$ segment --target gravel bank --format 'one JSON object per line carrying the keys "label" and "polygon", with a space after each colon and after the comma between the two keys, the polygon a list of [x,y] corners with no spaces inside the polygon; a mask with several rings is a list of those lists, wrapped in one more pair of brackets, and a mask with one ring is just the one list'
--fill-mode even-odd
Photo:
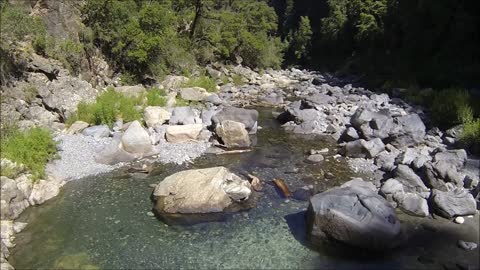
{"label": "gravel bank", "polygon": [[112,141],[112,138],[102,138],[96,139],[93,137],[78,134],[76,135],[60,135],[54,138],[59,142],[59,155],[60,159],[55,160],[47,165],[47,172],[58,180],[63,181],[61,180],[67,181],[77,179],[91,175],[95,175],[113,170],[121,165],[112,166],[108,165],[100,164],[95,161],[95,154],[102,149]]}
{"label": "gravel bank", "polygon": [[[92,175],[95,175],[111,171],[124,165],[120,163],[112,166],[98,163],[95,160],[95,155],[107,145],[112,142],[113,138],[102,138],[96,139],[90,136],[85,136],[80,134],[74,135],[67,135],[62,134],[54,138],[59,142],[59,155],[60,159],[55,160],[47,165],[47,172],[60,182],[73,180]],[[173,163],[180,164],[185,162],[189,162],[194,159],[201,156],[206,151],[210,144],[208,143],[180,143],[174,144],[163,141],[156,146],[158,161],[162,163]]]}

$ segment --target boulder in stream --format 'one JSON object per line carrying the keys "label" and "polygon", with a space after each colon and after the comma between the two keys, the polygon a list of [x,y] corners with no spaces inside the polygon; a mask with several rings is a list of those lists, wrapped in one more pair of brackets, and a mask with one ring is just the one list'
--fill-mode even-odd
{"label": "boulder in stream", "polygon": [[310,203],[307,212],[307,221],[310,240],[315,244],[324,239],[333,239],[352,246],[374,250],[378,250],[391,248],[397,245],[401,235],[401,228],[400,223],[396,216],[395,211],[387,201],[375,192],[374,186],[367,182],[358,179],[350,181],[339,187],[333,188],[322,193],[317,194],[310,199]]}
{"label": "boulder in stream", "polygon": [[187,214],[216,213],[226,211],[232,204],[247,201],[252,192],[251,186],[249,182],[232,173],[226,167],[212,167],[214,168],[196,169],[181,171],[167,177],[156,186],[154,190],[153,195],[155,201],[154,210],[161,216],[172,214]]}

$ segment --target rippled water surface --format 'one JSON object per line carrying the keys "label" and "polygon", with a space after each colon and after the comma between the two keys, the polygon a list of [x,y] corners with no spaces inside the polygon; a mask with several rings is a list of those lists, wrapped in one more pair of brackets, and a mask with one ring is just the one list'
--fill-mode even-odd
{"label": "rippled water surface", "polygon": [[[264,127],[257,136],[257,145],[254,152],[236,155],[207,155],[188,165],[158,165],[148,177],[121,171],[101,176],[91,177],[68,183],[59,196],[41,206],[28,209],[20,219],[29,223],[28,227],[17,236],[17,247],[12,250],[10,261],[15,268],[113,269],[170,268],[237,268],[267,268],[276,269],[295,268],[376,269],[402,267],[407,257],[383,256],[378,259],[362,259],[347,251],[334,250],[327,246],[313,249],[308,246],[305,237],[304,213],[308,202],[284,199],[269,182],[275,178],[283,178],[293,191],[301,186],[313,184],[318,191],[340,184],[353,176],[343,161],[336,161],[332,158],[334,152],[327,154],[327,161],[321,165],[311,165],[304,162],[306,152],[311,149],[332,148],[334,144],[325,139],[292,137],[284,133],[272,119],[269,110],[262,110],[260,125]],[[257,174],[266,184],[254,209],[228,216],[225,221],[198,224],[190,226],[168,226],[147,214],[152,208],[150,184],[157,183],[170,174],[184,169],[209,167],[223,165],[240,174],[248,172]],[[329,172],[335,176],[325,178]]]}

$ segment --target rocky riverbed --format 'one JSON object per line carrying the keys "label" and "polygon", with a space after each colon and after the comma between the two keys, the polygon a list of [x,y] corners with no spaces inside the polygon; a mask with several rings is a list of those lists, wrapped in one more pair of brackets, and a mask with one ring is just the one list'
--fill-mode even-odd
{"label": "rocky riverbed", "polygon": [[[458,243],[450,243],[441,252],[458,245],[458,252],[461,266],[478,267],[479,263],[465,250],[474,247],[470,242],[478,245],[479,161],[468,156],[466,150],[454,148],[459,129],[444,131],[424,125],[428,118],[422,110],[385,94],[377,94],[363,88],[353,86],[331,76],[295,69],[279,71],[267,71],[263,75],[239,66],[231,69],[208,69],[212,77],[241,75],[247,83],[241,86],[228,83],[219,87],[217,94],[210,94],[203,90],[194,88],[182,89],[177,83],[185,78],[172,75],[158,86],[196,103],[190,107],[147,107],[144,114],[145,128],[138,122],[125,123],[117,122],[112,128],[105,126],[92,126],[79,121],[63,131],[61,125],[56,125],[60,144],[60,159],[48,165],[49,178],[30,185],[20,176],[15,179],[2,178],[2,269],[10,267],[7,260],[10,248],[14,247],[15,232],[20,232],[26,224],[8,221],[17,218],[28,205],[39,204],[57,195],[60,187],[68,181],[96,174],[102,180],[107,172],[131,168],[131,171],[154,172],[157,164],[190,162],[206,153],[215,156],[233,150],[253,148],[255,153],[228,155],[222,159],[214,159],[210,166],[234,166],[245,178],[245,171],[255,171],[264,182],[281,176],[296,194],[295,209],[306,210],[306,201],[312,195],[346,182],[353,176],[360,176],[371,183],[372,190],[401,216],[405,214],[416,218],[399,218],[409,224],[443,224],[454,231],[459,231]],[[418,261],[426,268],[445,264],[442,259],[432,261],[428,254],[407,266],[417,265]],[[302,142],[300,149],[291,150],[297,139],[320,136],[329,143]],[[282,135],[268,127],[275,117],[286,133]],[[261,200],[266,204],[272,203],[279,194],[272,193]],[[267,111],[247,109],[255,106],[275,107]],[[265,267],[285,267],[292,264],[281,261],[285,264],[266,264]],[[292,214],[293,209],[289,206],[277,213]],[[20,263],[19,254],[14,261],[24,268],[29,265]],[[50,209],[57,209],[61,203],[57,200]],[[160,266],[151,262],[144,267]],[[290,222],[302,222],[303,216]],[[22,254],[20,245],[14,253]],[[48,108],[63,107],[60,103]],[[174,167],[167,171],[173,172],[180,167]],[[467,225],[452,225],[453,221]],[[46,268],[53,264],[39,264]],[[292,159],[292,150],[298,160]],[[45,96],[52,99],[53,92]],[[146,91],[141,86],[136,91]],[[276,191],[272,185],[267,190]],[[129,263],[132,268],[139,264]],[[264,128],[271,131],[261,133]],[[303,169],[296,166],[299,161]],[[238,264],[251,267],[256,265]]]}

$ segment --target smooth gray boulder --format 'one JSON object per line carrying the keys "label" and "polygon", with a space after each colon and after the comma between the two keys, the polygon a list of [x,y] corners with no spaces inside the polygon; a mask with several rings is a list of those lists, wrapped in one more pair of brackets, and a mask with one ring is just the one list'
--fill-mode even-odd
{"label": "smooth gray boulder", "polygon": [[148,153],[152,151],[152,147],[150,137],[148,133],[141,125],[138,121],[135,121],[130,124],[128,128],[122,136],[121,140],[123,148],[127,152],[135,154],[144,154]]}
{"label": "smooth gray boulder", "polygon": [[341,137],[342,140],[347,142],[354,141],[360,138],[356,130],[352,127],[348,127],[344,132]]}
{"label": "smooth gray boulder", "polygon": [[385,146],[380,138],[376,138],[370,141],[366,141],[362,139],[350,142],[345,145],[343,149],[345,155],[349,157],[358,158],[373,158],[385,149]]}
{"label": "smooth gray boulder", "polygon": [[209,213],[222,212],[234,202],[240,202],[248,200],[251,193],[251,187],[249,182],[232,173],[226,167],[212,167],[214,168],[198,169],[181,171],[167,177],[156,186],[153,195],[156,202],[154,208],[160,215],[164,214],[181,213],[185,214],[198,213]]}
{"label": "smooth gray boulder", "polygon": [[402,148],[415,145],[423,142],[426,132],[426,127],[421,119],[418,114],[411,114],[399,117],[394,120],[398,124],[390,131],[390,137],[392,140],[391,144],[399,149]]}
{"label": "smooth gray boulder", "polygon": [[200,134],[203,128],[202,124],[190,124],[188,125],[182,125],[168,126],[166,130],[166,138],[168,142],[175,143],[182,143],[187,142],[196,141]]}
{"label": "smooth gray boulder", "polygon": [[90,136],[96,138],[105,138],[110,136],[110,128],[106,125],[98,125],[89,127],[83,129],[82,134],[85,136]]}
{"label": "smooth gray boulder", "polygon": [[244,124],[247,131],[251,134],[255,134],[257,130],[258,111],[254,110],[250,110],[241,108],[231,107],[225,107],[215,115],[212,119],[215,124],[218,124],[226,120],[229,120],[242,123]]}
{"label": "smooth gray boulder", "polygon": [[399,208],[409,215],[423,217],[427,217],[429,214],[429,210],[427,200],[417,194],[413,193],[406,193],[400,192],[402,193],[396,193],[394,196],[395,201],[398,203]]}
{"label": "smooth gray boulder", "polygon": [[435,162],[443,161],[454,166],[458,169],[464,168],[463,167],[467,159],[467,154],[465,150],[463,149],[459,149],[457,150],[448,150],[444,152],[439,152],[435,154],[434,159]]}
{"label": "smooth gray boulder", "polygon": [[250,147],[251,143],[248,133],[243,123],[227,120],[225,120],[216,126],[216,134],[220,137],[224,144],[228,148],[246,148]]}
{"label": "smooth gray boulder", "polygon": [[425,185],[420,177],[409,167],[405,165],[401,164],[399,165],[398,165],[394,173],[395,174],[395,178],[404,185],[406,190],[408,191],[423,192],[428,191],[428,189]]}
{"label": "smooth gray boulder", "polygon": [[357,181],[357,183],[346,183],[342,186],[331,189],[312,197],[307,211],[307,217],[308,231],[311,241],[316,244],[323,239],[328,238],[336,240],[352,246],[368,249],[378,250],[391,248],[397,246],[401,233],[401,228],[400,223],[396,216],[395,211],[389,203],[382,197],[376,193],[374,188],[369,187]]}
{"label": "smooth gray boulder", "polygon": [[473,196],[467,191],[462,189],[458,189],[451,191],[445,192],[438,190],[434,189],[432,192],[432,202],[433,208],[436,213],[446,218],[452,218],[457,216],[461,216],[474,215],[476,212],[476,202]]}
{"label": "smooth gray boulder", "polygon": [[134,160],[139,157],[139,155],[130,153],[124,150],[121,142],[120,138],[118,138],[113,140],[110,144],[106,145],[101,151],[97,153],[95,157],[95,161],[99,163],[108,165],[112,165],[123,162],[130,162]]}
{"label": "smooth gray boulder", "polygon": [[160,126],[170,119],[171,115],[171,113],[164,108],[157,106],[149,106],[144,109],[144,112],[143,116],[147,127],[151,127],[154,128]]}
{"label": "smooth gray boulder", "polygon": [[175,107],[172,112],[169,122],[170,125],[183,125],[200,124],[201,120],[197,115],[192,108],[188,107]]}
{"label": "smooth gray boulder", "polygon": [[188,101],[202,101],[207,98],[209,94],[208,93],[206,90],[206,89],[199,87],[193,87],[189,88],[181,88],[180,91],[181,98]]}

